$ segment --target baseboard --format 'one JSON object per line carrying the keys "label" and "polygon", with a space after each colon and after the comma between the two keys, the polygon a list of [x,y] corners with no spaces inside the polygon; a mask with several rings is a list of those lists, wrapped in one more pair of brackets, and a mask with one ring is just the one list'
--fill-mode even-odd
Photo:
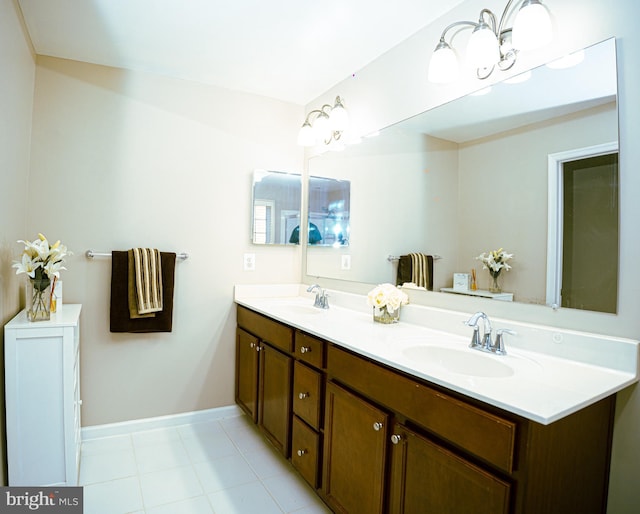
{"label": "baseboard", "polygon": [[115,423],[82,427],[81,432],[81,437],[83,441],[92,439],[129,434],[135,432],[154,429],[172,427],[187,424],[204,422],[240,416],[243,413],[237,405],[231,405],[222,407],[150,418],[141,419]]}

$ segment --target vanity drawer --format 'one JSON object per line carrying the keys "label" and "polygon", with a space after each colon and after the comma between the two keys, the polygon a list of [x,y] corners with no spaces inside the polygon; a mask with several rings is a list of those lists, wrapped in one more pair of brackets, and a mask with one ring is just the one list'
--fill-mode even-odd
{"label": "vanity drawer", "polygon": [[293,416],[292,429],[292,445],[291,460],[292,464],[313,488],[317,488],[319,484],[319,463],[320,435],[295,416]]}
{"label": "vanity drawer", "polygon": [[293,329],[287,326],[241,306],[237,306],[237,325],[275,347],[288,352],[293,351]]}
{"label": "vanity drawer", "polygon": [[304,420],[317,430],[320,428],[320,418],[322,406],[322,381],[323,375],[301,363],[296,361],[294,365],[293,407],[294,413]]}
{"label": "vanity drawer", "polygon": [[509,473],[513,471],[513,466],[516,431],[516,423],[493,414],[427,386],[419,379],[410,378],[329,344],[327,351],[327,367],[329,375],[413,421],[439,437],[446,440]]}
{"label": "vanity drawer", "polygon": [[318,368],[324,368],[325,364],[324,353],[325,342],[324,341],[308,335],[300,331],[296,331],[295,336],[295,350],[296,358],[306,362],[311,365]]}

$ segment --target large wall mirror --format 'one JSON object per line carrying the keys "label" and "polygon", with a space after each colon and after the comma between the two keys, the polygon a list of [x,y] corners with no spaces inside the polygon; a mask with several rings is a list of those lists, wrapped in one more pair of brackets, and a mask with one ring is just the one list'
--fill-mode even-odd
{"label": "large wall mirror", "polygon": [[[511,270],[502,275],[502,289],[512,293],[515,302],[547,305],[547,265],[549,217],[549,156],[602,145],[617,146],[618,136],[616,50],[613,38],[573,55],[579,62],[566,68],[561,62],[550,63],[471,95],[453,101],[382,130],[378,137],[368,139],[339,153],[326,153],[309,159],[309,174],[351,181],[350,221],[352,233],[349,246],[329,253],[310,247],[307,253],[307,275],[369,283],[395,282],[397,262],[388,257],[418,252],[441,256],[434,264],[434,292],[452,286],[453,274],[476,270],[479,288],[488,289],[490,277],[476,258],[481,253],[502,248],[513,255]],[[343,269],[343,253],[349,253],[350,269]],[[614,277],[610,280],[617,284],[617,252]]]}
{"label": "large wall mirror", "polygon": [[255,170],[253,175],[252,200],[252,216],[251,239],[254,244],[272,244],[276,245],[295,244],[295,234],[299,231],[301,207],[301,196],[302,182],[300,174],[286,173],[277,171]]}
{"label": "large wall mirror", "polygon": [[319,246],[341,247],[348,246],[350,235],[350,181],[332,178],[311,176],[309,180],[308,197],[308,211],[309,231],[308,244]]}

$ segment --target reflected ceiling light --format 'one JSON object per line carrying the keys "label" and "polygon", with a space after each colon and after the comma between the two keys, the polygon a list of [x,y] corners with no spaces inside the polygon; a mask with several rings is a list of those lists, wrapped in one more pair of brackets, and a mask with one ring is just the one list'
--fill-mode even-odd
{"label": "reflected ceiling light", "polygon": [[495,15],[490,9],[481,9],[478,22],[464,21],[454,22],[445,28],[431,58],[428,71],[428,81],[436,83],[448,83],[456,79],[459,72],[458,58],[454,49],[445,39],[447,32],[454,27],[465,26],[474,27],[466,49],[468,63],[475,69],[477,78],[484,79],[490,76],[496,67],[505,72],[515,64],[518,51],[536,49],[544,46],[552,40],[552,25],[548,10],[539,0],[525,0],[521,3],[512,28],[503,28],[514,0],[509,0],[498,23]]}
{"label": "reflected ceiling light", "polygon": [[349,124],[349,117],[341,98],[337,95],[334,105],[324,104],[320,109],[316,109],[309,112],[298,134],[298,144],[302,146],[313,146],[323,143],[328,146],[333,142],[339,140]]}

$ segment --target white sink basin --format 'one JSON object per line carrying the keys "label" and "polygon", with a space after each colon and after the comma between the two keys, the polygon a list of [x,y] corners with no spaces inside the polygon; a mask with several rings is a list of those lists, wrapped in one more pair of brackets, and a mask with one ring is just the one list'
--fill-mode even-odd
{"label": "white sink basin", "polygon": [[293,315],[316,315],[321,314],[327,310],[315,307],[312,305],[305,305],[292,303],[287,305],[285,304],[281,307],[288,312]]}
{"label": "white sink basin", "polygon": [[287,307],[297,314],[310,315],[314,315],[321,314],[326,311],[317,307],[300,305],[294,305]]}
{"label": "white sink basin", "polygon": [[448,371],[454,373],[477,377],[500,378],[511,377],[514,373],[514,369],[508,364],[499,360],[504,357],[485,354],[477,350],[448,348],[437,346],[420,345],[408,347],[402,351],[404,356],[421,364],[430,365],[435,365]]}

